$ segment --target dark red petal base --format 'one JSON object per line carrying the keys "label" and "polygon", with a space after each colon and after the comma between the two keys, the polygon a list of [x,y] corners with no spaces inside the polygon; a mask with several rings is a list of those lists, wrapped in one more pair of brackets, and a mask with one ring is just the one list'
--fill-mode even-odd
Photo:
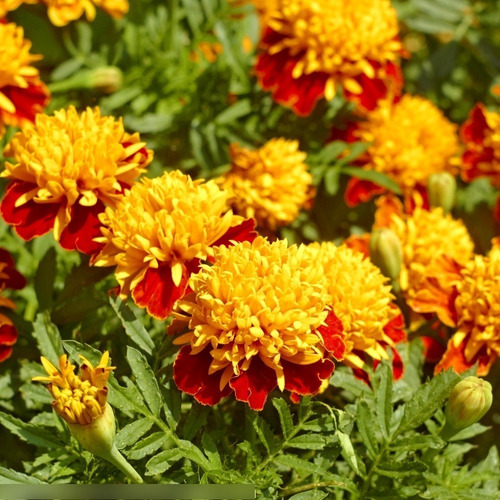
{"label": "dark red petal base", "polygon": [[318,328],[318,332],[322,335],[324,345],[327,351],[331,353],[335,359],[339,361],[343,359],[345,352],[345,345],[343,331],[343,326],[341,320],[337,317],[333,311],[330,311],[325,321],[327,326],[322,326]]}

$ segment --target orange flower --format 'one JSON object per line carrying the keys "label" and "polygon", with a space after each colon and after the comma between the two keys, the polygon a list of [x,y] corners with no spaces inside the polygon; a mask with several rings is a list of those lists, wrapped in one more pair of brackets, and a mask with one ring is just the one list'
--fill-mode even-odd
{"label": "orange flower", "polygon": [[0,207],[0,211],[6,222],[14,226],[16,231],[23,239],[28,240],[46,233],[53,228],[55,237],[63,248],[91,254],[98,250],[99,246],[93,239],[101,234],[98,214],[104,211],[106,205],[114,206],[125,190],[129,188],[152,160],[152,152],[146,149],[138,134],[130,135],[124,131],[122,121],[109,117],[101,117],[99,109],[88,109],[80,115],[71,105],[67,110],[56,111],[53,116],[37,115],[34,126],[16,134],[4,151],[4,155],[15,159],[14,163],[6,162],[5,169],[0,175],[11,179]]}
{"label": "orange flower", "polygon": [[40,60],[42,56],[30,54],[31,42],[25,39],[23,29],[13,23],[5,24],[0,22],[0,138],[5,132],[5,125],[22,127],[33,122],[36,114],[42,112],[44,108],[49,102],[50,96],[48,89],[40,80],[38,70],[30,64],[35,61]]}
{"label": "orange flower", "polygon": [[259,46],[260,52],[255,69],[261,86],[266,90],[271,90],[276,101],[292,108],[297,115],[308,116],[320,98],[333,99],[340,86],[347,99],[355,101],[365,109],[373,109],[378,101],[390,92],[398,94],[402,86],[402,77],[399,65],[399,60],[404,51],[398,36],[399,31],[396,12],[391,6],[389,0],[323,0],[277,0],[270,2],[255,0],[264,28]]}
{"label": "orange flower", "polygon": [[[18,290],[24,287],[26,283],[25,279],[19,272],[14,269],[14,261],[7,250],[0,248],[0,293],[7,288]],[[0,312],[0,362],[4,361],[9,358],[13,350],[12,346],[16,343],[18,335],[17,331],[11,319]],[[11,309],[15,309],[16,305],[9,299],[0,295],[0,307]]]}

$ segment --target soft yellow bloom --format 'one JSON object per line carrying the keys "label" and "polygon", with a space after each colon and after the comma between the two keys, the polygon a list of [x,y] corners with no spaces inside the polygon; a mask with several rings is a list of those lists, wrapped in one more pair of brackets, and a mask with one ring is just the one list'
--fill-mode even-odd
{"label": "soft yellow bloom", "polygon": [[80,375],[74,374],[75,366],[69,363],[67,355],[62,355],[59,360],[59,370],[45,358],[40,359],[48,375],[33,377],[33,381],[50,382],[46,385],[54,398],[52,405],[55,411],[70,424],[87,425],[100,418],[105,411],[108,391],[107,384],[110,373],[115,367],[108,367],[109,355],[107,350],[103,354],[99,363],[95,368],[86,358],[80,355],[83,362],[80,368]]}
{"label": "soft yellow bloom", "polygon": [[120,18],[128,12],[129,6],[127,0],[40,0],[47,5],[49,18],[54,25],[59,26],[65,26],[70,22],[80,18],[84,13],[88,21],[93,21],[96,15],[96,11],[95,6],[99,7],[114,18]]}
{"label": "soft yellow bloom", "polygon": [[260,148],[254,151],[241,147],[237,144],[231,144],[230,148],[231,164],[231,170],[217,181],[234,195],[232,205],[237,214],[256,219],[258,226],[273,230],[282,225],[286,225],[294,221],[298,215],[300,209],[305,206],[310,197],[312,178],[305,163],[306,154],[298,150],[298,141],[280,139],[273,139]]}
{"label": "soft yellow bloom", "polygon": [[374,265],[361,253],[343,245],[338,247],[333,242],[311,243],[307,249],[311,259],[316,262],[319,271],[323,276],[324,283],[331,297],[331,305],[335,313],[342,322],[344,329],[346,349],[345,362],[354,367],[363,368],[364,360],[359,353],[365,353],[377,360],[389,358],[386,351],[387,344],[393,346],[395,342],[383,331],[388,323],[399,315],[399,310],[391,305],[394,299],[387,278],[383,276],[378,267]]}

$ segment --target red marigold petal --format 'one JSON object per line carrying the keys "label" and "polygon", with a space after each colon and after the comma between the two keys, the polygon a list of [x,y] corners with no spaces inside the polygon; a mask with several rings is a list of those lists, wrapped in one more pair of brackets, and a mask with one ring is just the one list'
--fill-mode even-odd
{"label": "red marigold petal", "polygon": [[24,194],[37,187],[34,183],[30,183],[21,181],[12,181],[7,187],[5,195],[0,205],[0,212],[7,223],[14,226],[15,230],[22,239],[29,240],[36,236],[40,236],[46,233],[53,228],[55,218],[60,208],[60,203],[36,203],[33,199],[18,207],[15,206],[16,201]]}
{"label": "red marigold petal", "polygon": [[285,388],[289,391],[301,395],[314,395],[320,390],[323,380],[328,379],[334,371],[334,363],[329,359],[324,359],[309,365],[300,365],[282,360],[282,366],[284,371],[285,381]]}
{"label": "red marigold petal", "polygon": [[222,398],[227,396],[231,393],[231,389],[228,384],[221,392],[219,388],[220,379],[222,371],[217,372],[209,375],[208,373],[212,358],[208,348],[195,355],[191,355],[191,350],[190,346],[183,346],[178,354],[174,364],[174,380],[178,388],[182,391],[195,397],[198,402],[205,405],[214,405],[220,402]]}
{"label": "red marigold petal", "polygon": [[297,394],[292,392],[290,395],[290,399],[293,403],[297,404],[300,403],[300,396]]}
{"label": "red marigold petal", "polygon": [[469,116],[460,129],[460,136],[464,142],[470,142],[480,144],[484,141],[485,136],[485,132],[489,127],[486,120],[484,105],[479,102],[471,111]]}
{"label": "red marigold petal", "polygon": [[247,241],[251,242],[257,237],[257,233],[255,230],[255,220],[250,218],[245,220],[241,223],[235,226],[229,228],[227,232],[222,236],[218,240],[211,245],[214,246],[232,246],[232,241],[239,242]]}
{"label": "red marigold petal", "polygon": [[386,193],[386,189],[370,181],[359,179],[353,176],[349,181],[345,193],[345,202],[350,207],[355,207],[360,203],[364,203],[370,201],[375,196]]}
{"label": "red marigold petal", "polygon": [[15,264],[13,258],[7,250],[0,248],[0,261],[8,265],[2,270],[2,274],[8,275],[5,279],[0,279],[0,286],[4,286],[7,288],[18,290],[23,288],[26,284],[26,280],[23,275],[13,268]]}
{"label": "red marigold petal", "polygon": [[[384,332],[390,339],[396,343],[398,343],[406,340],[407,336],[405,330],[405,322],[404,317],[402,313],[401,313],[386,324],[384,328]],[[394,308],[398,308],[395,305]]]}
{"label": "red marigold petal", "polygon": [[424,348],[423,352],[425,361],[433,364],[437,363],[443,356],[446,350],[446,348],[438,341],[431,337],[425,336],[420,337]]}
{"label": "red marigold petal", "polygon": [[183,274],[179,286],[175,286],[172,280],[171,267],[167,264],[160,264],[159,268],[149,268],[146,272],[144,277],[132,291],[132,297],[135,303],[139,306],[147,309],[148,313],[155,318],[160,319],[166,319],[171,313],[174,305],[176,301],[184,296],[186,290],[189,275],[185,265],[183,268]]}
{"label": "red marigold petal", "polygon": [[359,139],[356,134],[359,128],[359,122],[349,122],[345,129],[334,128],[331,130],[331,134],[327,142],[337,141],[341,141],[349,143],[357,142]]}
{"label": "red marigold petal", "polygon": [[248,370],[244,372],[240,375],[231,379],[229,385],[234,391],[235,396],[237,400],[247,402],[252,410],[262,410],[266,402],[268,395],[277,385],[277,380],[276,373],[262,362],[259,357],[254,357]]}
{"label": "red marigold petal", "polygon": [[0,326],[0,345],[5,346],[11,346],[16,343],[18,337],[18,333],[16,329],[13,325],[5,324]]}
{"label": "red marigold petal", "polygon": [[94,241],[94,238],[101,236],[100,229],[102,225],[98,219],[98,215],[105,211],[105,204],[100,199],[94,206],[83,206],[77,201],[71,208],[71,219],[69,223],[62,232],[59,242],[62,247],[68,250],[76,250],[89,255],[97,253],[102,249],[103,245]]}
{"label": "red marigold petal", "polygon": [[34,123],[36,114],[41,113],[50,100],[50,93],[47,87],[40,81],[30,82],[26,88],[8,85],[2,88],[2,93],[6,95],[9,100],[13,103],[16,109],[14,113],[9,113],[3,112],[3,117],[5,122],[11,125],[17,126],[21,126],[28,122]]}
{"label": "red marigold petal", "polygon": [[0,346],[0,363],[7,360],[11,355],[13,351],[13,349],[11,346],[1,345]]}
{"label": "red marigold petal", "polygon": [[330,312],[325,320],[327,326],[319,326],[318,331],[321,335],[326,350],[332,354],[335,359],[339,361],[343,359],[345,352],[345,346],[343,330],[343,325],[340,319],[336,316],[334,312],[330,310]]}

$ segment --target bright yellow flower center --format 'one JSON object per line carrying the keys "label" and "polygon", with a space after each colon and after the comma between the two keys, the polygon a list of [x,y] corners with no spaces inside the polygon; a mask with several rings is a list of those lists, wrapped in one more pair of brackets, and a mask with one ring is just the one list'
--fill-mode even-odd
{"label": "bright yellow flower center", "polygon": [[53,116],[37,115],[34,127],[27,128],[16,134],[5,150],[3,155],[15,158],[16,163],[6,162],[5,169],[0,176],[36,184],[35,188],[24,195],[17,202],[17,207],[32,199],[39,203],[49,203],[66,202],[66,209],[58,215],[54,229],[57,239],[70,217],[70,208],[80,197],[79,204],[86,206],[93,206],[100,200],[112,206],[121,195],[124,187],[129,187],[151,161],[152,153],[148,151],[147,157],[139,151],[145,147],[145,143],[139,142],[138,134],[132,135],[125,133],[121,118],[117,121],[112,117],[101,117],[99,108],[88,109],[79,115],[74,107],[70,106],[67,110],[56,111]]}
{"label": "bright yellow flower center", "polygon": [[214,181],[204,182],[200,180],[195,181],[178,171],[174,171],[154,179],[144,179],[133,186],[119,202],[115,210],[108,208],[100,218],[105,227],[102,229],[103,237],[99,240],[106,245],[93,264],[100,266],[117,265],[116,276],[121,288],[122,296],[126,297],[129,293],[142,278],[149,267],[156,268],[162,263],[168,263],[171,267],[174,284],[178,285],[181,280],[183,263],[196,258],[205,259],[212,254],[211,245],[226,233],[229,228],[243,221],[242,217],[234,216],[227,203],[230,194],[220,189]]}
{"label": "bright yellow flower center", "polygon": [[433,261],[441,255],[445,255],[463,265],[472,257],[474,245],[467,230],[462,221],[453,219],[449,214],[445,216],[441,208],[435,208],[429,211],[417,207],[412,215],[402,216],[393,215],[390,227],[396,234],[401,241],[403,252],[403,263],[400,278],[400,283],[402,290],[408,293],[411,297],[417,289],[420,282],[425,276],[427,270]]}
{"label": "bright yellow flower center", "polygon": [[[295,67],[293,75],[296,79],[305,73],[324,72],[333,75],[345,75],[345,87],[357,94],[361,92],[359,85],[351,78],[365,73],[370,78],[375,77],[375,71],[371,62],[384,63],[397,60],[402,44],[396,39],[399,31],[396,12],[391,6],[389,0],[278,0],[261,9],[261,14],[271,29],[285,37],[278,41],[268,51],[274,54],[286,49],[293,56],[301,54],[300,60]],[[333,76],[331,81],[327,86],[327,98],[331,98],[335,81]],[[259,1],[257,7],[263,7]]]}
{"label": "bright yellow flower center", "polygon": [[386,284],[388,280],[375,265],[361,253],[344,246],[337,247],[333,242],[311,243],[308,248],[311,257],[322,270],[326,287],[332,298],[331,304],[335,313],[343,324],[346,348],[345,360],[352,365],[359,368],[363,367],[364,361],[354,351],[362,351],[375,359],[388,359],[385,348],[378,342],[383,341],[388,344],[393,345],[392,340],[382,331],[388,322],[397,316],[397,309],[390,306],[394,298],[391,292],[391,287]]}
{"label": "bright yellow flower center", "polygon": [[95,368],[85,357],[79,356],[84,361],[80,368],[81,375],[77,376],[74,372],[75,366],[70,364],[66,355],[62,355],[59,360],[60,371],[45,358],[41,358],[42,364],[49,376],[35,376],[32,381],[49,381],[47,387],[54,398],[52,405],[56,412],[69,423],[87,425],[102,416],[106,405],[108,389],[106,385],[110,373],[115,367],[108,367],[109,355],[107,350],[102,356],[99,363]]}
{"label": "bright yellow flower center", "polygon": [[279,387],[283,391],[285,382],[281,360],[304,365],[312,364],[323,358],[324,352],[321,335],[317,331],[327,317],[330,297],[322,283],[322,271],[309,256],[304,246],[288,246],[286,241],[270,242],[259,236],[253,243],[246,242],[230,247],[219,247],[214,250],[214,265],[204,265],[199,273],[191,277],[189,285],[194,292],[177,303],[176,321],[187,322],[190,331],[176,339],[177,344],[191,343],[193,355],[210,345],[213,359],[210,369],[210,374],[223,369],[221,388],[225,386],[232,377],[248,369],[254,356],[259,356],[262,361],[276,372]]}
{"label": "bright yellow flower center", "polygon": [[500,356],[500,256],[497,252],[488,257],[476,256],[465,267],[462,271],[463,280],[458,283],[457,287],[458,295],[455,301],[458,320],[458,331],[453,337],[453,342],[457,347],[461,344],[466,336],[470,334],[464,351],[465,357],[468,361],[472,360],[481,348],[485,345],[487,355],[495,354]]}
{"label": "bright yellow flower center", "polygon": [[301,207],[305,205],[309,197],[309,190],[312,183],[312,177],[308,171],[305,162],[306,154],[298,150],[298,142],[281,139],[273,139],[260,149],[252,151],[235,144],[231,145],[230,152],[232,164],[232,169],[217,182],[234,194],[232,205],[236,212],[248,218],[254,218],[259,226],[274,229],[278,226],[288,224],[295,220]]}
{"label": "bright yellow flower center", "polygon": [[13,23],[7,24],[0,23],[0,109],[3,109],[9,113],[13,113],[17,110],[13,102],[2,92],[2,88],[8,86],[12,86],[20,88],[27,88],[29,84],[29,80],[39,75],[38,69],[30,65],[35,61],[40,60],[43,56],[30,54],[31,44],[29,40],[24,39],[23,29]]}
{"label": "bright yellow flower center", "polygon": [[360,123],[355,135],[359,140],[372,143],[367,151],[369,159],[363,167],[386,174],[399,184],[405,193],[410,193],[417,184],[426,186],[429,175],[446,171],[456,173],[456,156],[459,149],[457,126],[448,121],[440,110],[429,100],[415,96],[405,95],[398,103],[392,104],[388,101],[382,101],[376,109],[368,114],[367,120]]}

